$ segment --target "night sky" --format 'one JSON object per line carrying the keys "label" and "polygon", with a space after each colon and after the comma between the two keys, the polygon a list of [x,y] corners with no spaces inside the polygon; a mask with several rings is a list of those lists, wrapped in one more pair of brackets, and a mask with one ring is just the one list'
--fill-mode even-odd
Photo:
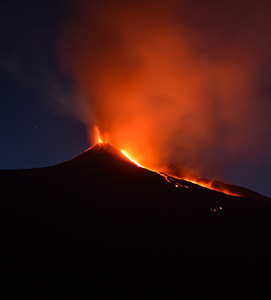
{"label": "night sky", "polygon": [[62,1],[11,1],[1,1],[0,8],[0,44],[0,93],[1,97],[0,106],[0,134],[1,138],[0,157],[0,169],[41,167],[58,163],[72,158],[89,146],[84,125],[76,120],[71,114],[62,107],[57,107],[55,97],[74,98],[72,83],[59,72],[57,58],[57,43],[62,12],[64,8]]}
{"label": "night sky", "polygon": [[[90,146],[88,131],[90,124],[95,125],[90,113],[88,124],[82,118],[78,103],[81,96],[73,77],[64,72],[59,60],[59,41],[62,34],[64,24],[67,20],[69,1],[62,1],[58,0],[50,1],[43,0],[37,1],[10,1],[1,1],[0,8],[0,136],[0,169],[15,169],[39,167],[51,165],[73,158]],[[259,131],[264,137],[259,144],[261,151],[254,151],[256,157],[253,161],[245,155],[227,166],[222,179],[230,183],[244,186],[271,197],[271,119],[269,114],[271,105],[270,82],[271,75],[270,58],[268,58],[266,64],[262,66],[261,78],[263,98],[256,101],[261,101],[263,114],[259,117],[263,131]],[[203,25],[194,21],[192,13],[185,21],[190,27]],[[213,1],[206,1],[206,7],[211,10]],[[174,150],[171,155],[173,162],[178,160],[174,160]],[[269,33],[270,23],[265,24],[268,28],[267,33]],[[210,50],[203,47],[204,51],[213,51],[214,47]],[[201,12],[196,10],[195,18]],[[263,43],[262,48],[271,45]],[[262,37],[263,42],[267,37],[267,35]],[[251,141],[252,148],[256,146]],[[223,40],[218,42],[223,45]],[[180,18],[186,18],[180,14]],[[227,36],[223,32],[222,37]],[[217,28],[218,33],[221,28]],[[250,144],[246,144],[247,149]]]}

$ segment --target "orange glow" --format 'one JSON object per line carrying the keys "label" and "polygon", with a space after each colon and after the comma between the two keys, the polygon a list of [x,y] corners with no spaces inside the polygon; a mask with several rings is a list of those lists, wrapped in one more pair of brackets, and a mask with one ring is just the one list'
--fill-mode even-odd
{"label": "orange glow", "polygon": [[[151,170],[149,171],[155,172],[161,176],[169,183],[173,183],[176,188],[181,187],[179,186],[187,188],[187,186],[180,185],[180,184],[175,182],[171,177],[175,177],[177,179],[184,180],[190,182],[208,189],[223,193],[228,195],[242,197],[241,195],[234,193],[230,191],[226,188],[224,187],[218,188],[214,187],[212,183],[214,181],[205,179],[203,180],[193,178],[194,180],[188,179],[190,178],[181,178],[173,176],[170,176],[166,174],[152,169],[147,168],[145,169]],[[123,150],[121,150],[122,154],[126,156],[129,160],[139,167],[144,168],[146,168],[145,167],[132,158]],[[220,205],[219,210],[222,210],[222,208]],[[216,212],[215,208],[213,211]]]}
{"label": "orange glow", "polygon": [[96,142],[96,143],[100,144],[98,143],[102,143],[106,142],[102,137],[101,133],[98,127],[99,126],[95,126],[94,129],[94,139]]}
{"label": "orange glow", "polygon": [[[270,14],[269,1],[253,1],[246,8],[246,14],[242,13],[242,5],[236,7],[235,1],[226,1],[227,5],[217,5],[212,9],[202,1],[184,1],[180,0],[120,1],[103,0],[97,1],[73,1],[62,30],[59,45],[59,56],[61,67],[75,81],[78,103],[75,112],[77,117],[85,123],[90,133],[90,143],[102,143],[108,141],[129,151],[141,164],[126,156],[138,165],[156,170],[173,163],[193,172],[223,180],[229,164],[233,166],[241,159],[241,165],[249,161],[256,166],[258,154],[262,153],[269,135],[263,116],[270,116],[269,110],[263,110],[263,102],[257,100],[268,98],[265,89],[267,82],[261,82],[264,72],[263,66],[270,62],[270,43],[268,37]],[[219,189],[210,182],[196,180],[192,177],[183,179],[213,190],[235,195],[219,186]],[[99,125],[101,132],[97,129],[93,140],[93,122]],[[266,7],[264,14],[254,14]],[[244,149],[246,149],[246,161],[244,159]]]}
{"label": "orange glow", "polygon": [[144,167],[135,160],[130,157],[124,150],[121,150],[122,154],[125,155],[128,159],[139,167],[144,168]]}
{"label": "orange glow", "polygon": [[[163,177],[169,184],[173,183],[176,188],[180,187],[186,187],[187,189],[187,186],[180,185],[179,183],[175,182],[173,178],[174,178],[187,181],[211,190],[217,191],[226,194],[234,196],[238,196],[240,197],[241,195],[234,193],[230,191],[225,187],[222,186],[218,188],[213,185],[213,181],[212,180],[202,179],[192,175],[188,176],[183,176],[181,177],[169,175],[163,172],[159,172],[157,169],[153,168],[145,167],[138,162],[129,155],[127,153],[125,150],[121,150],[121,153],[133,163],[137,166],[148,170],[156,173]],[[94,126],[94,136],[96,143],[101,144],[101,143],[105,143],[107,142],[102,135],[100,131],[98,126]],[[218,208],[221,209],[223,208]]]}
{"label": "orange glow", "polygon": [[[225,183],[213,180],[206,179],[198,177],[197,176],[179,169],[175,170],[175,171],[167,168],[163,169],[162,167],[158,173],[163,176],[166,178],[164,179],[170,178],[170,182],[174,180],[174,178],[178,180],[183,180],[200,186],[211,190],[223,193],[228,195],[240,197],[244,197],[246,196],[242,194],[238,194],[234,188],[232,186]],[[222,210],[222,208],[220,205],[219,209]],[[182,186],[187,188],[189,188],[186,186]],[[177,183],[178,186],[180,184],[178,183]],[[177,187],[176,185],[174,186]]]}
{"label": "orange glow", "polygon": [[[208,189],[223,193],[228,195],[242,197],[242,195],[237,194],[230,191],[226,188],[217,188],[213,186],[212,182],[213,182],[212,180],[208,180],[204,179],[204,181],[199,179],[196,179],[192,180],[188,178],[181,178],[184,180],[198,185]],[[221,209],[223,208],[218,208]]]}

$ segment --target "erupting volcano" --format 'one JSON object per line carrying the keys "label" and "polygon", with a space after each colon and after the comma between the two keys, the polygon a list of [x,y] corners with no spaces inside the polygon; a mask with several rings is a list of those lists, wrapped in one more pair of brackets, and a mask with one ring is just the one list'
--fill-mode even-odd
{"label": "erupting volcano", "polygon": [[[179,285],[192,269],[191,290],[202,291],[193,276],[203,269],[207,289],[214,290],[208,274],[213,274],[223,284],[222,275],[232,274],[232,266],[250,267],[271,264],[271,199],[254,191],[268,195],[264,188],[270,177],[270,132],[271,16],[270,1],[262,0],[241,1],[157,0],[79,0],[73,1],[55,1],[56,9],[50,13],[62,18],[57,25],[47,14],[49,8],[38,14],[31,11],[35,20],[46,21],[51,29],[47,32],[44,27],[28,35],[21,35],[30,26],[27,16],[23,19],[4,13],[2,19],[10,18],[9,26],[18,29],[18,35],[2,30],[5,39],[13,41],[14,48],[5,47],[0,58],[0,70],[10,75],[4,79],[3,112],[6,122],[2,127],[6,141],[14,148],[12,134],[20,135],[27,148],[35,149],[34,156],[42,163],[45,151],[41,145],[50,140],[62,159],[56,159],[57,165],[34,164],[43,168],[12,170],[0,170],[1,269],[5,275],[2,285],[21,297],[37,299],[92,299],[84,294],[84,287],[97,286],[99,294],[105,289],[113,299],[112,288],[126,286],[127,280],[134,283],[125,299],[132,299],[142,277],[149,284],[153,280],[155,289],[171,276],[178,284],[178,290],[187,295]],[[83,149],[92,146],[67,162],[62,155],[68,148],[55,142],[57,136],[65,138],[71,149]],[[45,99],[61,117],[51,123],[51,115],[40,111]],[[28,89],[28,81],[33,84],[32,90],[18,98],[12,91],[16,80],[20,83],[20,91]],[[13,155],[22,155],[21,162],[30,155],[17,148]],[[50,136],[46,130],[45,115],[54,137]],[[42,90],[41,105],[37,104],[38,90]],[[30,139],[44,142],[30,147]],[[71,117],[69,123],[62,122],[62,115]],[[145,292],[137,298],[151,298]],[[80,139],[70,137],[81,131]],[[224,272],[222,266],[229,266],[231,270]],[[48,285],[53,294],[45,294]],[[36,139],[41,131],[44,139]],[[28,47],[23,47],[28,40],[32,40]],[[220,274],[208,268],[216,267]],[[77,131],[73,132],[75,118]],[[17,120],[11,127],[12,118]],[[56,58],[52,53],[57,48]]]}
{"label": "erupting volcano", "polygon": [[[119,1],[102,0],[97,2],[79,1],[72,2],[68,16],[63,26],[59,46],[59,59],[65,75],[73,80],[78,98],[77,117],[86,125],[89,135],[90,144],[109,141],[119,149],[123,149],[128,155],[145,167],[160,171],[169,165],[174,165],[199,176],[190,175],[182,178],[206,187],[231,194],[236,194],[223,186],[201,178],[214,178],[243,185],[243,178],[248,177],[248,168],[255,169],[269,159],[270,147],[265,144],[270,138],[268,122],[270,113],[269,81],[263,82],[263,74],[269,74],[270,56],[270,29],[267,25],[270,21],[270,5],[266,0],[251,1],[244,6],[242,2],[229,1],[208,5],[200,1],[193,2],[179,0]],[[93,134],[93,126],[97,124],[101,132],[99,142]],[[251,174],[251,186],[254,190],[253,178]],[[171,169],[171,174],[180,178],[180,174],[173,174]],[[265,11],[256,16],[256,11]],[[264,104],[259,99],[265,99]]]}
{"label": "erupting volcano", "polygon": [[[125,151],[126,150],[121,149],[120,152],[134,164],[137,166],[158,174],[165,178],[169,182],[176,182],[175,186],[179,187],[177,181],[183,180],[197,185],[208,189],[223,193],[229,195],[240,197],[246,197],[256,199],[268,199],[268,198],[259,194],[248,189],[233,185],[230,185],[220,181],[207,179],[200,177],[185,171],[175,166],[171,165],[165,167],[161,167],[156,170],[151,168],[146,167],[141,164]],[[94,133],[95,139],[97,143],[93,148],[97,147],[99,144],[104,146],[108,144],[103,138],[98,126],[94,126]]]}
{"label": "erupting volcano", "polygon": [[[30,281],[33,271],[37,279],[44,283],[49,275],[51,281],[57,278],[73,278],[73,285],[82,285],[77,275],[84,269],[103,278],[113,270],[117,269],[131,276],[143,278],[142,270],[148,268],[153,280],[160,272],[171,274],[174,260],[174,268],[182,269],[193,266],[199,267],[206,264],[214,266],[218,263],[228,265],[230,261],[235,264],[244,265],[270,261],[271,242],[270,238],[271,226],[270,222],[271,208],[270,199],[243,188],[224,184],[231,193],[239,196],[226,195],[221,182],[212,182],[218,191],[211,190],[195,183],[195,176],[172,166],[168,167],[167,172],[148,169],[138,163],[124,150],[120,150],[111,144],[100,139],[95,145],[71,160],[54,166],[37,169],[0,171],[2,215],[1,220],[5,223],[2,228],[2,264],[8,275],[6,285],[11,284],[8,279],[19,288],[21,283],[15,278],[16,270],[23,269],[31,270],[25,275]],[[115,281],[115,275],[110,274],[110,281]],[[157,274],[157,261],[159,261],[159,270]],[[101,270],[107,270],[101,274]]]}

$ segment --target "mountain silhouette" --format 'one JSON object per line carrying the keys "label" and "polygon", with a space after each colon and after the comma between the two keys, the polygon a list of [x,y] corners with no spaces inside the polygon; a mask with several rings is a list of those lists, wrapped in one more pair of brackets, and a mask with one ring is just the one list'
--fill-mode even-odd
{"label": "mountain silhouette", "polygon": [[[176,171],[170,175],[153,171],[136,166],[117,149],[109,143],[101,143],[96,145],[69,161],[50,167],[22,170],[0,170],[1,194],[1,228],[2,250],[1,263],[4,276],[2,282],[5,287],[2,291],[3,295],[20,298],[22,294],[28,293],[29,298],[52,298],[52,293],[65,298],[79,298],[78,293],[86,290],[90,281],[95,287],[111,283],[137,277],[156,278],[157,274],[172,274],[173,270],[202,266],[264,264],[270,263],[271,242],[270,237],[271,224],[270,220],[271,208],[270,199],[248,190],[233,186],[231,190],[246,191],[242,197],[232,196],[208,189],[176,177]],[[123,273],[121,279],[116,274],[116,269]]]}

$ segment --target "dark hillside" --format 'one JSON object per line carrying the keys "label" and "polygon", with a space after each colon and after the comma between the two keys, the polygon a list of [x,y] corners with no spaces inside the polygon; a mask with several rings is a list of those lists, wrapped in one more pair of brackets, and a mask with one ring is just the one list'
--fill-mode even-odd
{"label": "dark hillside", "polygon": [[73,299],[88,289],[90,280],[96,287],[139,276],[143,278],[155,278],[179,268],[201,268],[201,266],[251,265],[269,263],[271,222],[271,204],[267,201],[225,195],[170,176],[166,178],[156,173],[136,166],[110,144],[98,144],[72,160],[55,166],[37,169],[10,171],[0,171],[1,195],[1,228],[2,252],[1,261],[3,273],[3,295],[20,296],[25,293],[34,298],[51,299],[54,294],[65,298],[69,297]]}

